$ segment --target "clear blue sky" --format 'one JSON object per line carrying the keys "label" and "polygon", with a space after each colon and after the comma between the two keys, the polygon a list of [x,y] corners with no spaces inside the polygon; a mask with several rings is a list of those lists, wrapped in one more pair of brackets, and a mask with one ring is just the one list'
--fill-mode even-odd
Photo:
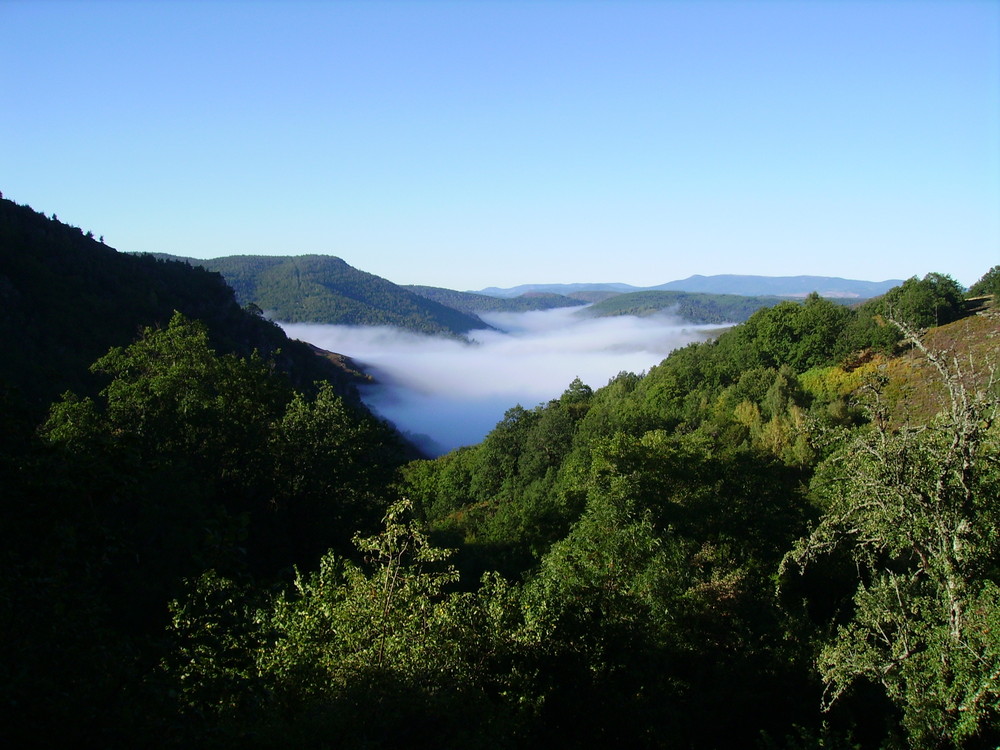
{"label": "clear blue sky", "polygon": [[8,197],[99,235],[118,250],[164,252],[205,258],[236,254],[331,254],[393,281],[465,289],[547,282],[614,281],[646,286],[696,274],[827,275],[876,280],[944,271],[967,286],[1000,261],[1000,1],[673,2],[73,2],[0,0],[0,189]]}

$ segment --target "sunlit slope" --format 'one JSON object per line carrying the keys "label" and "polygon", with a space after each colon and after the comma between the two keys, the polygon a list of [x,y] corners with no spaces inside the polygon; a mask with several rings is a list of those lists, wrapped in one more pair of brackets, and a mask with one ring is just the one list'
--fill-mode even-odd
{"label": "sunlit slope", "polygon": [[[860,398],[865,387],[877,382],[881,390],[880,397],[893,424],[921,425],[946,408],[948,395],[936,368],[922,352],[911,348],[897,356],[873,355],[849,370],[849,376],[855,384],[854,395]],[[1000,312],[990,303],[975,313],[954,322],[930,328],[923,335],[923,342],[929,351],[946,365],[961,373],[963,381],[970,392],[987,386],[1000,361]]]}
{"label": "sunlit slope", "polygon": [[275,319],[287,322],[307,322],[349,325],[387,325],[430,334],[463,334],[471,330],[489,327],[477,317],[416,294],[381,277],[358,270],[337,257],[320,255],[286,256],[234,256],[191,262],[221,273],[243,304],[254,303]]}

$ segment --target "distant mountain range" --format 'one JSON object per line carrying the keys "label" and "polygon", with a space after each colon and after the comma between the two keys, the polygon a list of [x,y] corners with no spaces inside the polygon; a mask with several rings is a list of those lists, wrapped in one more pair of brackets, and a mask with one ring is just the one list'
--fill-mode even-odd
{"label": "distant mountain range", "polygon": [[882,295],[890,289],[901,284],[903,280],[895,279],[876,282],[846,279],[837,277],[805,276],[772,277],[747,275],[716,275],[710,276],[694,275],[686,279],[670,282],[654,288],[658,290],[758,296],[804,297],[815,291],[821,296],[831,298],[867,299]]}
{"label": "distant mountain range", "polygon": [[777,304],[782,298],[771,296],[752,296],[729,294],[692,293],[666,290],[645,290],[615,295],[594,303],[583,312],[591,317],[608,317],[629,315],[641,317],[666,313],[696,324],[729,324],[744,321],[759,309]]}
{"label": "distant mountain range", "polygon": [[520,312],[586,305],[589,300],[574,298],[567,295],[543,292],[528,292],[515,297],[501,296],[456,291],[442,288],[423,286],[406,286],[405,288],[419,295],[470,314],[477,314],[483,312]]}
{"label": "distant mountain range", "polygon": [[531,292],[553,293],[566,295],[584,292],[600,292],[629,293],[643,291],[676,291],[749,296],[804,297],[814,291],[827,298],[866,299],[879,296],[904,281],[896,279],[877,282],[818,276],[799,276],[777,277],[727,274],[707,276],[694,275],[685,279],[648,287],[638,287],[617,283],[532,284],[506,288],[491,287],[480,291],[481,294],[503,297],[511,297]]}
{"label": "distant mountain range", "polygon": [[254,304],[272,318],[286,322],[308,322],[348,325],[387,325],[427,334],[462,336],[475,329],[491,328],[479,314],[497,312],[518,312],[590,305],[584,313],[591,316],[646,315],[666,311],[693,323],[735,323],[743,321],[758,308],[775,304],[783,298],[803,298],[811,292],[843,300],[858,300],[879,296],[902,281],[873,282],[814,276],[776,277],[731,275],[699,276],[645,288],[619,283],[531,284],[504,289],[493,287],[475,293],[428,286],[402,286],[353,267],[335,256],[306,255],[298,256],[230,256],[206,260],[161,256],[220,273],[243,305]]}
{"label": "distant mountain range", "polygon": [[515,297],[526,294],[551,293],[568,296],[575,293],[600,292],[615,294],[634,292],[648,289],[644,287],[637,287],[621,283],[571,283],[569,284],[528,284],[507,288],[489,287],[478,292],[480,294],[499,297]]}

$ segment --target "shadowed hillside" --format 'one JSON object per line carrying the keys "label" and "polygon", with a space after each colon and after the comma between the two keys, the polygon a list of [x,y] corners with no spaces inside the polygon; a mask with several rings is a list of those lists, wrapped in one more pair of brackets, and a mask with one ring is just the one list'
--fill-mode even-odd
{"label": "shadowed hillside", "polygon": [[67,389],[91,392],[97,383],[86,367],[111,347],[132,342],[145,326],[165,326],[175,310],[207,323],[213,344],[221,351],[247,356],[255,350],[288,376],[296,387],[309,389],[314,381],[324,379],[334,383],[338,392],[356,399],[354,384],[362,379],[356,372],[314,355],[307,345],[288,339],[278,327],[258,315],[242,310],[221,275],[177,261],[159,260],[151,256],[120,253],[72,227],[5,198],[0,201],[0,335],[4,343],[4,356],[0,360],[0,381],[21,391],[29,401],[40,408]]}

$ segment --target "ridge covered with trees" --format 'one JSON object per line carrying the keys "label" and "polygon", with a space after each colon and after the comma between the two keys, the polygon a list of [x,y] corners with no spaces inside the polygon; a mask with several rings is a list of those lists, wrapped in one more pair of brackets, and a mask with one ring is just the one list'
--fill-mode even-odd
{"label": "ridge covered with trees", "polygon": [[[665,311],[696,324],[734,323],[746,320],[755,310],[778,303],[782,297],[663,289],[685,283],[676,282],[640,291],[626,285],[591,285],[604,291],[571,291],[589,285],[548,285],[571,292],[566,294],[524,287],[525,291],[517,296],[466,292],[419,285],[401,286],[350,266],[338,257],[316,255],[296,256],[231,256],[205,260],[159,255],[165,259],[175,259],[221,273],[241,304],[257,306],[275,319],[285,322],[308,322],[350,325],[387,325],[427,334],[463,335],[473,330],[491,327],[477,316],[483,312],[522,312],[596,304],[581,313],[589,316],[648,315]],[[840,288],[870,292],[888,289],[887,282],[873,283],[815,277],[718,277],[695,277],[692,282],[696,287],[717,284],[747,284],[779,290],[798,289],[808,281],[842,282]]]}
{"label": "ridge covered with trees", "polygon": [[782,299],[775,297],[763,297],[693,293],[674,291],[642,291],[622,294],[598,301],[585,311],[588,316],[605,317],[624,315],[645,316],[661,313],[667,313],[696,324],[732,323],[746,321],[757,309],[778,304]]}
{"label": "ridge covered with trees", "polygon": [[242,304],[255,304],[272,318],[285,322],[309,322],[348,325],[376,325],[393,326],[427,334],[462,335],[472,330],[490,327],[475,315],[446,305],[377,276],[354,268],[339,258],[325,255],[304,255],[300,256],[232,256],[206,260],[185,259],[190,263],[221,273]]}
{"label": "ridge covered with trees", "polygon": [[419,295],[456,309],[473,314],[481,312],[521,312],[579,306],[584,305],[585,301],[561,294],[543,293],[527,293],[514,297],[500,297],[483,294],[456,291],[435,287],[411,285],[406,288]]}
{"label": "ridge covered with trees", "polygon": [[118,252],[86,232],[0,197],[0,336],[4,342],[4,356],[0,358],[0,382],[17,389],[32,405],[43,409],[67,388],[92,394],[99,384],[86,368],[112,346],[129,345],[145,326],[166,325],[175,310],[207,324],[212,343],[220,352],[249,356],[255,349],[300,388],[309,388],[319,378],[331,382],[339,394],[357,401],[356,384],[367,380],[348,359],[337,365],[329,358],[318,357],[308,345],[288,339],[281,329],[254,311],[242,309],[221,275],[180,262]]}
{"label": "ridge covered with trees", "polygon": [[[42,417],[8,388],[0,455],[4,518],[0,525],[1,737],[9,746],[196,747],[518,747],[981,748],[1000,743],[1000,537],[996,534],[1000,482],[995,355],[1000,322],[989,300],[970,301],[950,276],[929,273],[854,309],[815,296],[762,308],[713,340],[680,348],[644,375],[623,372],[598,389],[575,379],[561,395],[533,408],[514,405],[483,442],[432,460],[406,460],[394,432],[322,384],[306,393],[277,375],[267,355],[220,350],[205,323],[179,312],[95,356],[89,373],[98,389],[54,396]],[[20,294],[21,276],[4,271],[6,294]],[[65,228],[37,219],[57,240]]]}

